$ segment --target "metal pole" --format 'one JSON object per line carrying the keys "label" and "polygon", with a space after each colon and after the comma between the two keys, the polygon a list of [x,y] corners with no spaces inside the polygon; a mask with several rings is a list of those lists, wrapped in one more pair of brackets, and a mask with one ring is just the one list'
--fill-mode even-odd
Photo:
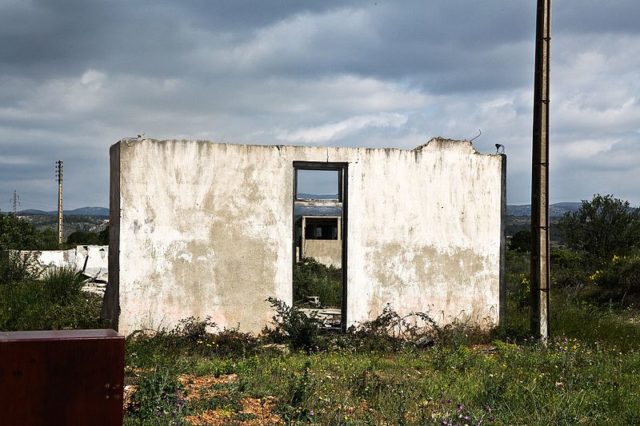
{"label": "metal pole", "polygon": [[531,264],[531,331],[533,335],[546,342],[549,335],[549,298],[550,276],[549,227],[549,200],[548,196],[549,182],[549,94],[550,48],[551,0],[538,0],[537,5],[534,97],[533,128],[532,177],[531,205],[532,209],[531,223],[532,239]]}
{"label": "metal pole", "polygon": [[63,240],[63,162],[60,160],[56,162],[56,173],[58,185],[58,222],[57,226],[58,238],[58,244],[62,246]]}

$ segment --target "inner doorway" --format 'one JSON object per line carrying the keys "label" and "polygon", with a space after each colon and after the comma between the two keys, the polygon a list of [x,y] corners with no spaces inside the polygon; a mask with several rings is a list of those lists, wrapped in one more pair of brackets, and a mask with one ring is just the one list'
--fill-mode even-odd
{"label": "inner doorway", "polygon": [[326,163],[294,162],[293,227],[293,304],[308,315],[316,317],[326,329],[344,330],[346,322],[346,290],[347,198],[346,184],[347,165],[343,163]]}

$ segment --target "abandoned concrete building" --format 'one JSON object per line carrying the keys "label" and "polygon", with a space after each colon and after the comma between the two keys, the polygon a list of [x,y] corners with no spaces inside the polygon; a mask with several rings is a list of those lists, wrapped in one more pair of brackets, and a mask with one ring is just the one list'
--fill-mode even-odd
{"label": "abandoned concrete building", "polygon": [[[504,289],[504,228],[506,156],[478,153],[470,142],[436,138],[412,150],[223,144],[203,141],[124,139],[111,147],[109,279],[102,314],[122,333],[173,326],[185,317],[210,317],[220,326],[258,333],[274,315],[266,299],[272,297],[293,304],[293,266],[306,256],[339,268],[343,277],[339,310],[342,328],[375,318],[388,306],[400,313],[424,311],[441,324],[464,318],[484,324],[497,324],[502,316]],[[307,197],[297,186],[305,170],[330,173],[336,188],[328,197]]]}
{"label": "abandoned concrete building", "polygon": [[312,258],[325,265],[340,268],[342,259],[341,254],[342,241],[341,230],[341,217],[337,216],[301,216],[296,222],[296,232],[295,236],[296,246],[296,260],[299,261],[306,258]]}

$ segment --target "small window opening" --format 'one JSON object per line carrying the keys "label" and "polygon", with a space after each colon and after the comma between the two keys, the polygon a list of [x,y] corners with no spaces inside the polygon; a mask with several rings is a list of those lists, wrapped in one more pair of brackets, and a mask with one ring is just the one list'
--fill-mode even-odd
{"label": "small window opening", "polygon": [[305,221],[305,239],[324,240],[338,240],[338,230],[339,222],[338,218],[307,217]]}

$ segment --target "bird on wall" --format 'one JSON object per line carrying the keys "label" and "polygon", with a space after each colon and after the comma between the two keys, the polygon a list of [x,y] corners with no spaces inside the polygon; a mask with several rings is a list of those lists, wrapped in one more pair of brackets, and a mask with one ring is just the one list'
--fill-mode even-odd
{"label": "bird on wall", "polygon": [[499,154],[504,154],[505,149],[503,145],[499,144],[495,144],[496,149],[496,153]]}

